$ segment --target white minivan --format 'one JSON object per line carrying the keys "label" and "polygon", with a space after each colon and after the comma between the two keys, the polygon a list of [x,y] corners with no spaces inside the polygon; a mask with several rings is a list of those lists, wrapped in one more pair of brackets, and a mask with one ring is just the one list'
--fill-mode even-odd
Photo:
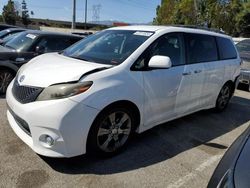
{"label": "white minivan", "polygon": [[240,71],[240,58],[232,40],[229,36],[220,33],[199,29],[169,26],[128,26],[108,29],[97,33],[84,39],[60,53],[52,53],[38,56],[22,67],[8,88],[6,97],[8,106],[7,114],[9,123],[16,134],[37,153],[45,156],[56,157],[71,157],[83,154],[87,152],[107,156],[114,155],[125,147],[134,132],[140,133],[157,125],[186,115],[204,109],[214,108],[220,111],[224,110],[233,94]]}

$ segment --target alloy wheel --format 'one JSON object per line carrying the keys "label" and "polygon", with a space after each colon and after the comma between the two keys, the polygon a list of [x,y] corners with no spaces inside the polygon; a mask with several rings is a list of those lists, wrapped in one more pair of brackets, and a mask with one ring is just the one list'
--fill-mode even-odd
{"label": "alloy wheel", "polygon": [[230,87],[227,85],[225,85],[222,89],[219,96],[217,101],[218,105],[218,106],[220,109],[224,109],[227,105],[230,99]]}
{"label": "alloy wheel", "polygon": [[114,152],[116,151],[124,145],[127,141],[131,132],[132,128],[131,123],[131,119],[127,113],[122,111],[118,111],[110,114],[103,120],[99,128],[97,135],[97,144],[100,149],[105,152]]}

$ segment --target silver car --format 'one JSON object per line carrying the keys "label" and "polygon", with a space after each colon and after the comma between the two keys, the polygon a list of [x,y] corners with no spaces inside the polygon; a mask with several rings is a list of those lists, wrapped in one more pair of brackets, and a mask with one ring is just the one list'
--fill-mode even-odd
{"label": "silver car", "polygon": [[239,81],[241,83],[246,84],[248,85],[248,89],[250,92],[250,39],[246,39],[236,44],[238,50],[240,54],[240,56],[243,62],[241,66],[241,73]]}

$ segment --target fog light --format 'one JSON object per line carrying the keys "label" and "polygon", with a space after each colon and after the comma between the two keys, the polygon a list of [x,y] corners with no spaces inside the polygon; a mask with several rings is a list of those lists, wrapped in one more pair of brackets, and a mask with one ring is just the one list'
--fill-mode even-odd
{"label": "fog light", "polygon": [[55,141],[54,140],[51,136],[47,135],[45,137],[45,141],[48,146],[53,146]]}

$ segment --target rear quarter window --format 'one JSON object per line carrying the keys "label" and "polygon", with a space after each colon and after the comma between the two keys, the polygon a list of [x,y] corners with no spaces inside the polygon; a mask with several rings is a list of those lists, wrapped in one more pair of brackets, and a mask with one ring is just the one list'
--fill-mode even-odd
{"label": "rear quarter window", "polygon": [[237,57],[237,53],[233,44],[231,40],[227,38],[219,37],[216,38],[219,51],[220,60],[232,59],[236,59]]}

